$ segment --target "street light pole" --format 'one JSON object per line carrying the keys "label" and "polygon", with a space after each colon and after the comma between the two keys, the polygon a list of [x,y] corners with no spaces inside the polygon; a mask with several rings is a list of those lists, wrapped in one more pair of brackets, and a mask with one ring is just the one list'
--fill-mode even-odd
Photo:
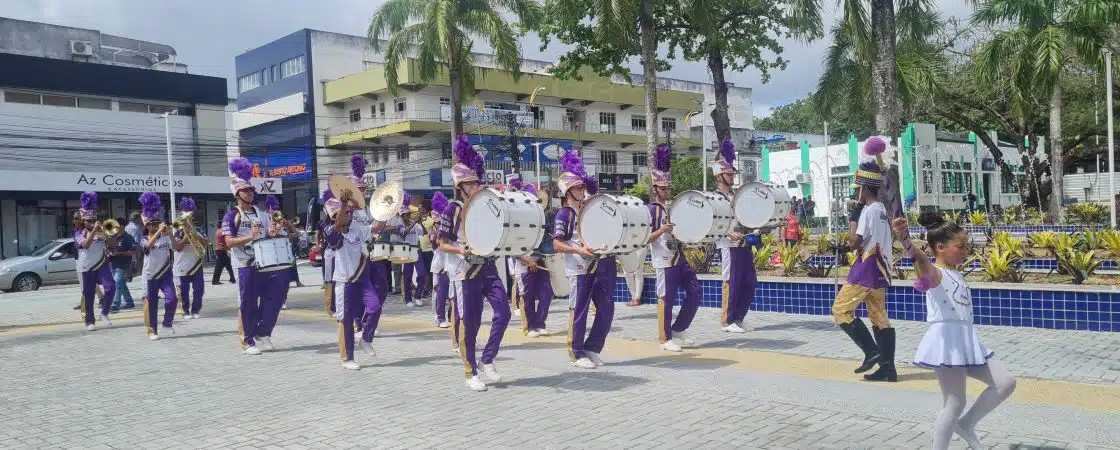
{"label": "street light pole", "polygon": [[826,158],[825,183],[826,200],[829,210],[827,216],[827,233],[833,233],[833,220],[834,211],[832,211],[833,204],[832,193],[831,173],[832,169],[829,145],[829,133],[828,135],[829,122],[825,121],[823,122],[824,130],[824,146]]}
{"label": "street light pole", "polygon": [[533,145],[535,149],[535,173],[536,187],[538,192],[540,192],[541,166],[540,159],[541,159],[540,150],[541,142],[535,142],[530,145]]}
{"label": "street light pole", "polygon": [[165,130],[166,148],[169,182],[170,204],[170,214],[169,221],[176,221],[177,205],[175,191],[174,174],[173,167],[172,148],[170,136],[169,116],[177,113],[177,111],[170,111],[162,114],[162,118],[165,123]]}
{"label": "street light pole", "polygon": [[1103,50],[1105,61],[1106,83],[1106,96],[1107,132],[1109,175],[1109,192],[1108,199],[1110,206],[1110,227],[1116,229],[1117,215],[1116,202],[1115,197],[1117,193],[1115,183],[1116,176],[1114,146],[1113,102],[1111,52],[1108,48]]}

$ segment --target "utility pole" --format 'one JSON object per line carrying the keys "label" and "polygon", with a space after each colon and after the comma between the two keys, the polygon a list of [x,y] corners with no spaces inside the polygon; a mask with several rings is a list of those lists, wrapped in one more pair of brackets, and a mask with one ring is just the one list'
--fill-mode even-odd
{"label": "utility pole", "polygon": [[169,222],[176,221],[177,205],[175,191],[174,175],[173,166],[172,147],[170,138],[169,115],[177,115],[177,111],[170,111],[162,114],[160,118],[164,119],[165,127],[166,151],[168,170],[168,175],[170,199],[170,213]]}
{"label": "utility pole", "polygon": [[1117,193],[1115,183],[1116,176],[1114,146],[1114,133],[1112,75],[1111,51],[1106,48],[1102,49],[1105,59],[1106,81],[1106,100],[1107,130],[1109,177],[1109,194],[1108,199],[1110,206],[1110,227],[1115,229],[1117,220],[1116,197]]}

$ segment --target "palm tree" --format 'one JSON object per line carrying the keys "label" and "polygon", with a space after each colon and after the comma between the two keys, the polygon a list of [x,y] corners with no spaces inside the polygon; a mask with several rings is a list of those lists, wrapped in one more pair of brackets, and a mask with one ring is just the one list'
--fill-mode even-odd
{"label": "palm tree", "polygon": [[[475,74],[473,49],[474,39],[482,38],[493,48],[499,68],[512,71],[516,80],[520,75],[521,54],[517,39],[519,34],[514,25],[505,19],[511,14],[526,27],[534,27],[539,17],[538,3],[531,0],[389,0],[378,9],[371,20],[367,33],[374,51],[380,51],[384,47],[386,81],[394,96],[399,88],[397,72],[400,62],[410,55],[417,59],[420,81],[427,82],[434,80],[444,68],[448,71],[452,112],[452,142],[463,133],[462,104],[474,96]],[[380,38],[387,33],[389,41],[383,46]]]}
{"label": "palm tree", "polygon": [[1099,49],[1108,44],[1110,26],[1120,20],[1120,4],[1113,0],[986,0],[979,4],[972,17],[974,24],[1008,28],[997,31],[993,38],[982,47],[978,55],[979,70],[982,75],[993,79],[1009,60],[1016,70],[1012,96],[1022,100],[1036,90],[1049,91],[1049,139],[1051,192],[1047,206],[1047,218],[1054,222],[1061,217],[1063,194],[1062,174],[1064,166],[1062,131],[1062,80],[1067,70],[1078,63],[1090,66],[1101,67],[1103,63]]}

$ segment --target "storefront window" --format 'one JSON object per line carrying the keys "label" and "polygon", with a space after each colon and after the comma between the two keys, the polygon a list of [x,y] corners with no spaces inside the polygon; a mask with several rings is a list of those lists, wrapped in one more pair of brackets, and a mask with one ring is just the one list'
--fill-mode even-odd
{"label": "storefront window", "polygon": [[17,201],[17,228],[18,232],[16,236],[18,252],[22,255],[30,253],[44,244],[58,238],[72,237],[73,231],[71,217],[80,207],[80,200],[23,200]]}

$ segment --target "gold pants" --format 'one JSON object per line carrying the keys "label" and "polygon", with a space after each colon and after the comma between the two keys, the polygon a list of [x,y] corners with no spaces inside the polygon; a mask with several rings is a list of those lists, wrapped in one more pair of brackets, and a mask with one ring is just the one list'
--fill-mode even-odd
{"label": "gold pants", "polygon": [[854,312],[861,303],[866,303],[869,319],[876,328],[891,328],[885,305],[886,288],[874,289],[854,284],[847,283],[840,290],[832,307],[832,311],[835,323],[840,324],[851,323],[854,319]]}

